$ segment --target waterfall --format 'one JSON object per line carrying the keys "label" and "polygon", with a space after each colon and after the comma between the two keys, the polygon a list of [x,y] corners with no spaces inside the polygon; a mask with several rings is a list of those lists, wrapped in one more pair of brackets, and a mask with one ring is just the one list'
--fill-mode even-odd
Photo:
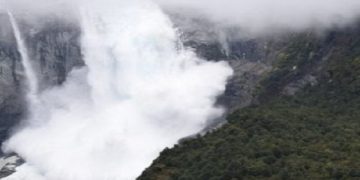
{"label": "waterfall", "polygon": [[24,39],[23,39],[17,23],[15,18],[11,12],[7,11],[9,18],[14,34],[19,52],[21,56],[22,62],[27,83],[28,88],[28,92],[27,93],[29,99],[35,99],[36,94],[38,90],[38,82],[34,68],[32,66],[27,49],[25,43]]}
{"label": "waterfall", "polygon": [[[178,34],[169,19],[157,5],[147,0],[135,0],[121,1],[105,0],[100,2],[88,1],[81,5],[80,16],[82,32],[82,48],[86,67],[72,71],[63,85],[45,90],[38,95],[41,105],[30,107],[31,113],[43,115],[28,119],[29,123],[41,120],[34,126],[25,126],[13,135],[4,145],[4,151],[15,152],[27,161],[7,180],[28,179],[100,180],[134,180],[155,159],[164,148],[173,146],[179,139],[198,133],[205,127],[208,120],[222,116],[223,109],[215,106],[216,97],[224,92],[227,79],[233,72],[226,62],[211,62],[200,59],[190,50],[179,46]],[[39,112],[39,107],[44,107]]]}

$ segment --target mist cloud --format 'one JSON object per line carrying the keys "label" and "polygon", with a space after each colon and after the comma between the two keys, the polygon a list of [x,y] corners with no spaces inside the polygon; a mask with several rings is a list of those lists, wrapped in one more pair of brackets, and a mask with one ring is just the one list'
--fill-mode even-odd
{"label": "mist cloud", "polygon": [[189,0],[155,0],[161,4],[163,8],[167,9],[171,12],[176,12],[185,16],[190,15],[197,18],[204,18],[215,23],[217,26],[226,27],[239,27],[250,33],[257,34],[261,34],[265,33],[270,34],[279,30],[300,31],[312,28],[324,29],[339,26],[347,25],[358,19],[360,14],[360,1],[356,0],[199,0],[195,1]]}
{"label": "mist cloud", "polygon": [[[303,31],[311,28],[320,29],[325,29],[340,26],[340,27],[348,25],[359,19],[360,13],[360,1],[356,0],[262,0],[172,0],[153,0],[157,3],[165,10],[171,13],[177,13],[185,17],[194,18],[200,18],[205,19],[215,24],[217,28],[222,28],[237,27],[242,30],[255,35],[260,34],[270,34],[279,31]],[[23,13],[44,14],[61,14],[64,16],[76,16],[77,12],[76,8],[83,3],[102,2],[98,0],[87,1],[82,0],[2,0],[1,6],[13,9]],[[116,2],[115,0],[106,0],[107,2],[112,1]],[[118,2],[123,2],[120,0]]]}

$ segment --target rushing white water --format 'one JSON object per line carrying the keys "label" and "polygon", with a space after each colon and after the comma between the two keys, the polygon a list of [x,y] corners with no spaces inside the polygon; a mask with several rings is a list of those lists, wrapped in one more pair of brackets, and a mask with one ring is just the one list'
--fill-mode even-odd
{"label": "rushing white water", "polygon": [[32,112],[42,116],[35,116],[39,119],[30,119],[29,122],[43,122],[24,127],[10,138],[4,146],[5,151],[15,151],[26,160],[25,164],[18,168],[16,173],[6,179],[12,180],[25,179],[36,180],[40,179],[55,180],[128,180],[135,179],[159,154],[162,149],[173,146],[179,139],[196,133],[202,130],[206,125],[207,120],[221,116],[223,109],[214,106],[216,97],[224,91],[227,78],[232,74],[231,68],[224,62],[210,62],[199,59],[192,51],[182,48],[179,44],[177,34],[170,21],[157,5],[145,0],[114,1],[106,0],[101,3],[87,2],[81,5],[82,46],[86,67],[72,71],[64,85],[42,92],[38,97],[41,103],[42,110],[31,108]]}
{"label": "rushing white water", "polygon": [[9,18],[14,34],[19,52],[21,56],[22,62],[23,68],[24,66],[24,71],[27,82],[28,90],[28,96],[30,99],[34,99],[38,90],[38,82],[36,74],[33,67],[32,66],[28,53],[25,43],[23,39],[17,23],[15,18],[11,12],[7,11]]}

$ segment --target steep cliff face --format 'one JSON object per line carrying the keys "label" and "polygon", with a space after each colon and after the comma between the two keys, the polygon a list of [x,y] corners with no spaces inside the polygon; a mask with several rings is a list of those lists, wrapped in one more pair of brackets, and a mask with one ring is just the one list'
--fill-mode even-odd
{"label": "steep cliff face", "polygon": [[[61,84],[66,79],[66,75],[73,67],[83,65],[80,48],[79,37],[80,39],[80,31],[78,27],[73,24],[54,18],[50,18],[41,20],[41,23],[37,22],[36,24],[27,22],[23,19],[18,19],[21,28],[22,34],[26,42],[32,64],[38,73],[37,76],[40,80],[40,85],[41,89],[47,88],[57,84]],[[0,102],[0,143],[4,140],[12,127],[26,114],[25,87],[25,79],[21,62],[21,57],[18,51],[12,28],[6,13],[0,13]]]}
{"label": "steep cliff face", "polygon": [[9,128],[14,125],[18,121],[24,110],[23,95],[22,90],[21,92],[22,72],[21,62],[20,56],[17,50],[15,39],[13,35],[11,26],[9,22],[6,14],[0,14],[0,75],[0,141],[2,141],[6,136]]}
{"label": "steep cliff face", "polygon": [[225,94],[218,98],[218,104],[225,106],[230,111],[240,107],[244,107],[250,105],[254,99],[253,95],[258,81],[261,80],[262,75],[271,69],[274,58],[274,51],[271,50],[269,44],[272,40],[269,38],[258,38],[238,37],[237,35],[233,37],[231,33],[225,30],[221,30],[214,24],[205,20],[192,17],[186,17],[176,14],[170,14],[175,26],[181,31],[181,38],[185,46],[194,49],[198,56],[211,61],[218,61],[223,60],[228,62],[234,70],[234,74],[228,83],[226,89]]}
{"label": "steep cliff face", "polygon": [[26,33],[26,40],[33,63],[37,70],[39,79],[42,88],[45,88],[60,84],[66,80],[67,73],[68,73],[75,67],[85,65],[82,59],[80,41],[80,29],[78,25],[58,19],[45,19],[41,26],[34,25],[23,22],[23,29],[29,30]]}

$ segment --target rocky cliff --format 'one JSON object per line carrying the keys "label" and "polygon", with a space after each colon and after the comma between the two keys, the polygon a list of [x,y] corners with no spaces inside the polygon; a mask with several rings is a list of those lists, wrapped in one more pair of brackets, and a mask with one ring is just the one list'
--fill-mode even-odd
{"label": "rocky cliff", "polygon": [[0,14],[0,21],[1,25],[0,32],[0,128],[0,137],[1,141],[6,137],[9,128],[15,124],[16,124],[19,119],[23,113],[24,109],[24,99],[21,86],[21,82],[23,81],[22,72],[21,62],[20,56],[17,50],[15,39],[13,35],[11,26],[9,22],[6,14]]}
{"label": "rocky cliff", "polygon": [[[23,19],[18,19],[22,32],[22,34],[25,39],[32,63],[38,73],[37,75],[40,80],[41,89],[47,88],[65,81],[66,75],[73,67],[83,65],[79,42],[80,34],[79,28],[73,24],[53,17],[49,17],[39,20],[35,23],[30,23]],[[16,41],[10,24],[8,15],[5,13],[0,13],[0,102],[0,143],[4,140],[12,127],[26,114],[26,103],[24,98],[25,80],[20,55],[17,49]]]}

